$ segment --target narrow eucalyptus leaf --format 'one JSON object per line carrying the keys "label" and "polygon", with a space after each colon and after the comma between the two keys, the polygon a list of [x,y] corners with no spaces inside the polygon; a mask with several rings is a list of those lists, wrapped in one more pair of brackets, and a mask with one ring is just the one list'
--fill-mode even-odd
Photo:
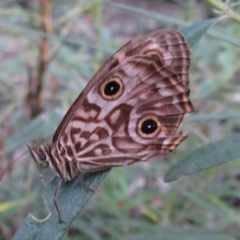
{"label": "narrow eucalyptus leaf", "polygon": [[188,43],[189,47],[192,48],[197,44],[204,35],[206,32],[210,27],[216,20],[217,19],[209,19],[204,21],[203,21],[190,26],[186,28],[181,31],[186,38]]}
{"label": "narrow eucalyptus leaf", "polygon": [[215,142],[208,144],[197,149],[175,164],[169,169],[164,177],[164,181],[167,182],[173,181],[185,175],[190,175],[206,169],[212,167],[225,163],[240,157],[240,146],[239,148],[240,140],[240,135],[235,135],[228,138]]}
{"label": "narrow eucalyptus leaf", "polygon": [[[63,222],[60,225],[58,217],[58,213],[53,203],[54,191],[59,178],[55,178],[48,184],[43,194],[47,208],[51,213],[47,219],[42,222],[34,218],[30,215],[26,217],[26,218],[14,236],[14,240],[31,239],[39,240],[48,239],[55,240],[60,239],[63,234],[67,231],[70,226],[72,222],[78,215],[92,195],[93,193],[80,183],[78,179],[64,183],[61,187],[58,195],[57,196],[57,203],[61,214],[61,218]],[[101,182],[108,174],[109,170],[99,172],[89,173],[82,174],[81,177],[85,184],[91,189],[96,190],[98,186]]]}

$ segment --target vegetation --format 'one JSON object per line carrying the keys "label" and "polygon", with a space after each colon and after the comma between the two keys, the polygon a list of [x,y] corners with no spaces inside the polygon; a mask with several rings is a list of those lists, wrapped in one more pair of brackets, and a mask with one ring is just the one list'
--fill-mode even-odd
{"label": "vegetation", "polygon": [[[101,0],[56,1],[44,0],[5,0],[0,3],[0,63],[1,68],[0,77],[0,169],[4,169],[8,164],[26,151],[25,145],[33,142],[42,143],[50,142],[52,136],[64,114],[76,97],[103,62],[121,46],[130,39],[160,28],[170,27],[181,29],[192,49],[192,64],[190,75],[191,96],[195,107],[195,112],[185,118],[182,129],[190,135],[174,153],[155,161],[93,174],[84,174],[83,179],[92,189],[97,189],[94,194],[81,186],[78,180],[64,183],[58,196],[58,201],[64,220],[64,224],[59,224],[56,210],[53,206],[52,198],[56,181],[51,170],[39,170],[31,157],[27,154],[4,175],[0,189],[0,239],[19,239],[127,239],[131,240],[152,239],[190,240],[196,239],[223,240],[240,239],[239,223],[240,219],[239,156],[240,126],[239,95],[240,63],[239,59],[240,37],[239,26],[240,22],[239,1],[206,0],[202,1],[164,1],[126,0],[119,3]],[[39,174],[51,175],[42,179],[48,184],[46,188],[40,179]],[[186,177],[178,178],[184,175],[192,175]],[[162,180],[169,181],[177,180],[169,183]],[[41,196],[42,191],[45,201]]]}

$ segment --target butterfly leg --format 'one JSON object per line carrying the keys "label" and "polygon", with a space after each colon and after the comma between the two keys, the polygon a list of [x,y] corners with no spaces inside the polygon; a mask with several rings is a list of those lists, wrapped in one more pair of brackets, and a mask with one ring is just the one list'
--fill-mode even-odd
{"label": "butterfly leg", "polygon": [[54,195],[53,198],[54,204],[57,210],[59,219],[59,223],[62,223],[61,216],[59,208],[57,204],[56,198],[61,185],[63,180],[62,178],[59,178],[59,180],[54,191]]}
{"label": "butterfly leg", "polygon": [[78,178],[81,184],[88,190],[92,192],[94,192],[94,190],[87,185],[81,178],[79,175]]}
{"label": "butterfly leg", "polygon": [[53,180],[54,176],[52,175],[53,176],[47,175],[39,175],[39,177],[44,186],[46,187],[46,183],[44,179],[47,178],[52,178]]}

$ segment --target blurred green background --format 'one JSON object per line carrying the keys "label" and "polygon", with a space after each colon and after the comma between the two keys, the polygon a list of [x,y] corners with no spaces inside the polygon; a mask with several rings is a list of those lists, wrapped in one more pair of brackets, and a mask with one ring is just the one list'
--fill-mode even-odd
{"label": "blurred green background", "polygon": [[[38,0],[1,0],[0,5],[0,159],[0,171],[25,151],[25,144],[34,142],[38,144],[49,142],[60,121],[71,104],[104,61],[128,40],[145,34],[155,30],[168,27],[180,29],[200,21],[219,16],[219,22],[209,29],[208,33],[192,51],[192,63],[190,74],[191,97],[196,111],[186,117],[181,128],[190,135],[178,148],[176,152],[157,160],[128,167],[112,169],[79,216],[73,223],[62,239],[165,239],[177,240],[212,239],[222,240],[240,239],[240,161],[236,160],[188,177],[184,177],[173,183],[164,183],[163,176],[171,165],[201,146],[240,132],[239,111],[240,91],[240,53],[240,1],[194,0],[181,1],[147,0],[126,0],[122,1],[86,0],[52,1],[51,19],[52,30],[43,32],[41,16],[43,4],[50,1]],[[15,164],[12,169],[5,174],[0,189],[0,239],[11,239],[29,212],[40,219],[46,217],[48,213],[41,196],[44,186],[40,179],[39,174],[54,176],[51,170],[39,170],[29,155],[23,160]],[[40,44],[44,36],[49,40],[49,49],[52,59],[46,66],[40,101],[42,105],[42,112],[35,118],[29,103],[29,89],[32,79],[37,78],[40,64],[39,57],[41,53]],[[44,178],[47,183],[52,178]]]}

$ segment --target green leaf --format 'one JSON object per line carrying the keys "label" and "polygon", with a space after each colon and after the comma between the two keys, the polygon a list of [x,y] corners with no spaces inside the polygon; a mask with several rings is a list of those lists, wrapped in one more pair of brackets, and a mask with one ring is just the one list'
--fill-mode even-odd
{"label": "green leaf", "polygon": [[230,161],[240,157],[240,146],[239,148],[240,140],[240,135],[235,135],[228,138],[215,142],[209,144],[201,147],[194,151],[178,162],[171,167],[167,172],[164,177],[164,181],[167,182],[173,181],[185,175],[190,175],[211,167],[213,167]]}
{"label": "green leaf", "polygon": [[[63,223],[59,224],[58,213],[53,203],[54,191],[59,180],[60,179],[56,178],[49,183],[44,192],[43,195],[47,208],[51,212],[50,216],[46,219],[41,221],[36,219],[32,215],[28,215],[14,236],[14,240],[29,240],[33,239],[37,240],[44,239],[52,239],[50,240],[60,239],[63,234],[67,231],[70,226],[72,222],[78,215],[92,195],[93,193],[80,183],[81,182],[77,179],[74,181],[68,181],[62,184],[62,185],[57,196],[57,203],[60,210],[62,222]],[[100,172],[86,173],[81,176],[84,183],[91,189],[96,190],[98,186],[101,182],[107,175],[110,170],[106,170]]]}
{"label": "green leaf", "polygon": [[203,21],[190,26],[186,28],[181,31],[186,38],[188,43],[189,47],[192,48],[197,44],[206,32],[210,27],[216,20],[217,19],[210,19]]}

